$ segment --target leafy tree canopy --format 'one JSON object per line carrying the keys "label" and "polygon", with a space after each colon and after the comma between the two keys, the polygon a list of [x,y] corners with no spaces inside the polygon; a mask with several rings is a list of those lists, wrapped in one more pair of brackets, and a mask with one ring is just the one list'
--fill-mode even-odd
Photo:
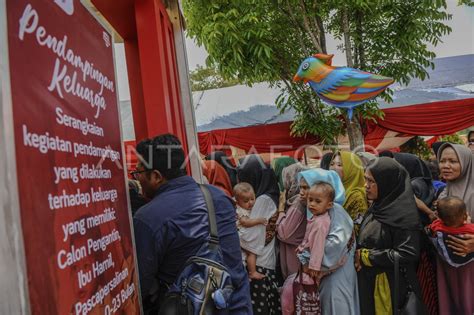
{"label": "leafy tree canopy", "polygon": [[[345,132],[344,122],[337,118],[341,113],[339,109],[323,105],[309,87],[291,82],[301,60],[317,52],[329,53],[326,47],[326,35],[331,34],[345,43],[339,48],[345,51],[349,65],[393,78],[401,84],[408,84],[412,77],[424,79],[428,76],[425,67],[433,67],[434,52],[429,49],[430,45],[436,46],[444,36],[452,30],[444,23],[452,17],[446,10],[446,0],[183,0],[188,34],[207,49],[208,55],[207,66],[215,67],[224,78],[234,78],[245,84],[267,81],[283,90],[276,102],[282,112],[291,107],[297,112],[292,128],[293,134],[302,135],[309,133],[319,135],[327,143],[334,143],[336,137]],[[357,111],[364,119],[382,115],[374,101],[358,107]],[[381,96],[390,101],[391,90]],[[459,4],[473,4],[469,0],[459,0]]]}
{"label": "leafy tree canopy", "polygon": [[239,81],[236,79],[231,79],[227,80],[222,77],[215,68],[199,66],[196,69],[190,72],[190,77],[191,87],[192,91],[200,91],[220,88],[227,87],[239,84]]}

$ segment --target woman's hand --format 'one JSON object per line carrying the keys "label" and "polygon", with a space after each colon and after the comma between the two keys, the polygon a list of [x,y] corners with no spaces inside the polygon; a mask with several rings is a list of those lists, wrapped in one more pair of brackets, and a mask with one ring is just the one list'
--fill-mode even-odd
{"label": "woman's hand", "polygon": [[432,222],[437,219],[438,219],[438,217],[437,212],[431,211],[428,215],[430,221]]}
{"label": "woman's hand", "polygon": [[465,234],[463,235],[459,235],[455,236],[449,235],[448,236],[449,239],[446,241],[449,247],[453,250],[456,255],[462,256],[466,256],[466,255],[474,252],[474,234]]}
{"label": "woman's hand", "polygon": [[356,249],[355,256],[355,263],[354,261],[355,268],[357,272],[361,270],[362,268],[360,256],[360,249],[358,249],[357,251]]}
{"label": "woman's hand", "polygon": [[429,218],[431,222],[438,218],[437,214],[433,211],[421,200],[415,196],[415,200],[417,208],[422,212],[426,214]]}

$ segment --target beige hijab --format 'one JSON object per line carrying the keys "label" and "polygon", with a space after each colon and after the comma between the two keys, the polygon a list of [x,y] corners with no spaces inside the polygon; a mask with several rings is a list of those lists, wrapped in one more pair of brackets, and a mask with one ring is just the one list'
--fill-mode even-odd
{"label": "beige hijab", "polygon": [[448,181],[445,191],[447,196],[454,196],[462,199],[466,205],[471,217],[471,222],[474,222],[474,155],[469,148],[458,144],[444,143],[441,147],[438,154],[438,162],[440,161],[441,155],[445,148],[450,147],[456,152],[461,165],[461,175],[453,181]]}

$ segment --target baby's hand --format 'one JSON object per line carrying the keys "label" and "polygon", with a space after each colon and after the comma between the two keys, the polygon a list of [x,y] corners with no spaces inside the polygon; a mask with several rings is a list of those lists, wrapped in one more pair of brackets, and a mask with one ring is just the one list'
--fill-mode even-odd
{"label": "baby's hand", "polygon": [[268,225],[268,219],[264,218],[260,218],[260,224],[264,225],[264,226]]}
{"label": "baby's hand", "polygon": [[464,224],[470,224],[472,222],[471,217],[468,211],[466,219],[464,222]]}

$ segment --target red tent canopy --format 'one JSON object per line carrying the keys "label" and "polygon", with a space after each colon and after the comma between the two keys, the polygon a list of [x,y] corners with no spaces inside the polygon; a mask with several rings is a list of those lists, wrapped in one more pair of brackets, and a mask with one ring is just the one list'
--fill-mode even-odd
{"label": "red tent canopy", "polygon": [[[383,110],[385,114],[384,119],[380,119],[375,122],[365,120],[364,127],[365,144],[369,147],[376,148],[387,138],[387,134],[391,132],[393,138],[400,137],[410,137],[416,135],[426,135],[435,136],[451,134],[470,127],[474,125],[474,98],[467,99],[444,101],[393,108]],[[299,137],[291,137],[290,132],[291,122],[252,126],[237,128],[216,130],[198,133],[200,152],[206,154],[218,150],[228,151],[231,145],[246,151],[264,153],[268,152],[281,153],[291,153],[304,146],[317,144],[319,140],[317,136]],[[127,166],[131,169],[136,165],[136,158],[134,150],[135,141],[126,141]]]}
{"label": "red tent canopy", "polygon": [[[385,114],[384,119],[379,119],[377,123],[370,121],[365,121],[365,143],[375,148],[384,140],[388,131],[394,131],[398,133],[397,137],[404,137],[416,135],[442,135],[451,134],[474,125],[474,98],[467,99],[444,101],[393,108],[382,110]],[[248,151],[252,149],[259,152],[277,152],[292,151],[304,145],[318,144],[319,138],[313,136],[305,137],[291,137],[290,132],[291,122],[252,126],[237,128],[216,130],[198,133],[201,154],[207,154],[213,151],[230,146],[234,146]]]}
{"label": "red tent canopy", "polygon": [[216,130],[198,133],[200,152],[203,154],[208,154],[217,150],[227,149],[232,146],[248,151],[265,152],[273,152],[277,153],[292,151],[296,150],[304,145],[315,144],[319,142],[319,138],[315,136],[301,137],[293,137],[290,135],[291,131],[290,127],[292,122],[282,122],[273,124]]}

